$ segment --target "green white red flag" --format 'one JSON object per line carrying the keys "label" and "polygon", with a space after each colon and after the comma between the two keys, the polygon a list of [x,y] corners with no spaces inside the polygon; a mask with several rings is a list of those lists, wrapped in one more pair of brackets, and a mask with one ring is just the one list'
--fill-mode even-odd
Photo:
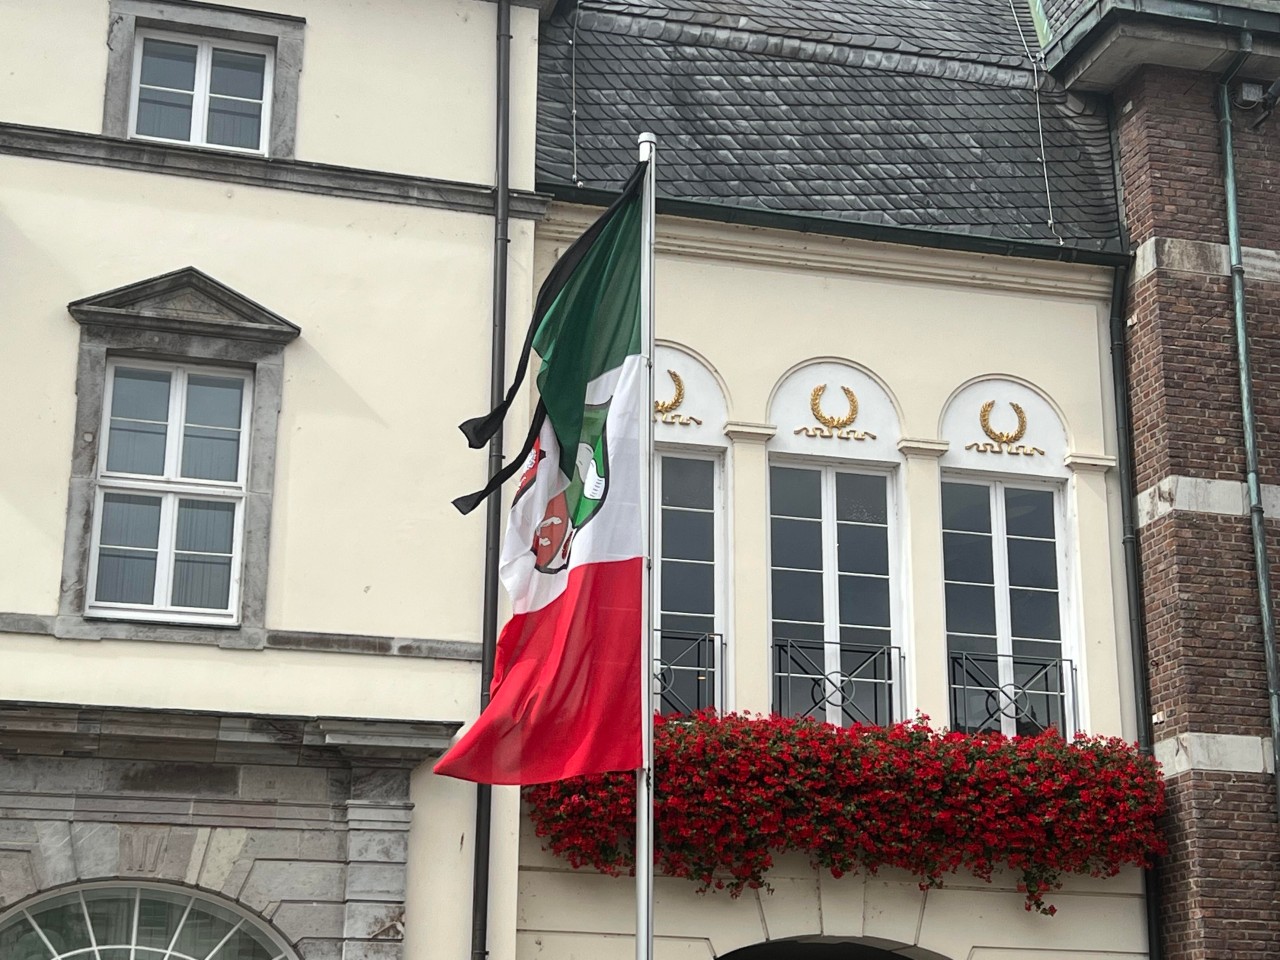
{"label": "green white red flag", "polygon": [[476,722],[434,767],[439,774],[490,784],[540,783],[586,774],[639,768],[642,764],[641,655],[648,398],[641,318],[641,194],[645,165],[640,164],[615,203],[559,260],[539,293],[531,328],[513,383],[503,403],[489,415],[462,425],[473,448],[492,438],[518,390],[533,350],[542,361],[536,378],[540,398],[524,451],[479,492],[454,502],[467,513],[518,471],[519,477],[502,551],[500,575],[512,601],[513,615],[498,639],[490,702]]}

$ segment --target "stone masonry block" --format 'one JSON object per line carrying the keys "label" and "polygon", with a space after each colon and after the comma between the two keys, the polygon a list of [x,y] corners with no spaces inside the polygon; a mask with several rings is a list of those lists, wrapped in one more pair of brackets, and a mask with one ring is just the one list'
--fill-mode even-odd
{"label": "stone masonry block", "polygon": [[344,934],[345,920],[343,903],[309,902],[283,902],[271,918],[273,922],[290,940],[296,941],[304,937],[313,938],[341,938]]}
{"label": "stone masonry block", "polygon": [[270,903],[308,900],[340,902],[344,899],[345,869],[341,864],[321,862],[277,861],[255,861],[238,898],[250,909],[262,910]]}
{"label": "stone masonry block", "polygon": [[398,940],[403,939],[404,930],[405,904],[359,902],[348,902],[345,909],[345,935],[348,939],[369,940]]}
{"label": "stone masonry block", "polygon": [[403,960],[403,948],[401,942],[357,941],[348,941],[344,946],[342,960]]}
{"label": "stone masonry block", "polygon": [[120,846],[119,826],[112,823],[78,822],[71,825],[73,852],[79,878],[85,880],[114,877],[118,874]]}
{"label": "stone masonry block", "polygon": [[234,867],[247,840],[247,831],[239,828],[222,828],[213,830],[210,835],[199,874],[198,885],[207,889],[220,890]]}
{"label": "stone masonry block", "polygon": [[23,899],[36,891],[37,885],[31,861],[31,855],[29,851],[0,850],[0,905],[7,905]]}
{"label": "stone masonry block", "polygon": [[372,862],[405,863],[407,859],[408,834],[402,831],[366,830],[351,830],[348,836],[348,860],[352,862]]}
{"label": "stone masonry block", "polygon": [[353,863],[347,869],[346,899],[403,902],[405,895],[405,868],[403,864]]}
{"label": "stone masonry block", "polygon": [[297,802],[329,802],[329,779],[327,770],[314,768],[246,765],[240,768],[239,797],[248,800],[281,800]]}
{"label": "stone masonry block", "polygon": [[41,821],[34,824],[38,837],[38,848],[35,859],[37,878],[42,889],[72,882],[78,878],[73,853],[71,823],[64,821]]}

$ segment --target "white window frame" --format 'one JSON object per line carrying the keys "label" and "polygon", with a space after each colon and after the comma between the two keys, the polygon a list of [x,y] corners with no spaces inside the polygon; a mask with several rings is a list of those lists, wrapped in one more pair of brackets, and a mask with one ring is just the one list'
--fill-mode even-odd
{"label": "white window frame", "polygon": [[[130,88],[128,134],[131,139],[165,143],[176,143],[257,156],[267,156],[271,130],[271,111],[274,89],[275,50],[272,46],[163,30],[139,29],[136,33]],[[144,41],[154,39],[197,47],[190,139],[174,139],[144,135],[137,132],[137,120]],[[265,55],[262,107],[259,142],[255,149],[209,142],[207,129],[212,53],[215,48]]]}
{"label": "white window frame", "polygon": [[[729,665],[728,638],[725,631],[727,594],[726,587],[726,467],[724,454],[674,445],[658,445],[653,454],[653,537],[652,554],[654,561],[652,584],[653,593],[652,608],[657,621],[653,626],[655,676],[661,672],[662,562],[662,523],[663,457],[711,462],[713,470],[713,533],[714,541],[713,580],[714,596],[713,633],[720,638],[715,647],[714,665],[716,680],[714,692],[714,709],[721,713],[730,710],[730,687],[727,674]],[[657,706],[661,710],[660,697]]]}
{"label": "white window frame", "polygon": [[[821,471],[823,626],[824,665],[828,676],[841,673],[840,654],[839,587],[837,524],[835,517],[837,473],[885,478],[890,623],[888,633],[893,673],[890,708],[892,722],[903,719],[906,706],[907,658],[905,639],[906,600],[901,539],[905,529],[902,513],[903,496],[899,488],[901,472],[896,466],[848,461],[831,461],[774,455],[768,462],[768,469],[775,467]],[[772,547],[772,484],[766,475],[766,513],[769,660],[768,671],[772,699],[777,689],[772,579],[774,569]],[[844,727],[842,709],[837,700],[826,705],[826,721]],[[775,702],[771,708],[777,713],[782,706]]]}
{"label": "white window frame", "polygon": [[[1055,545],[1058,581],[1059,641],[1059,660],[1071,666],[1071,672],[1064,675],[1064,721],[1070,728],[1059,732],[1068,739],[1081,728],[1074,670],[1077,649],[1072,570],[1075,540],[1069,535],[1065,483],[1055,480],[947,471],[941,477],[942,484],[961,484],[988,487],[993,545],[993,573],[995,600],[996,646],[998,681],[1002,687],[1012,687],[1014,683],[1014,658],[1011,616],[1011,586],[1009,580],[1006,510],[1003,492],[1006,488],[1052,493],[1055,530]],[[1016,734],[1016,717],[1001,714],[1001,732],[1011,736]],[[950,643],[946,641],[948,665],[948,703],[951,710]],[[948,638],[953,631],[945,630],[945,587],[947,583],[944,560],[944,632]]]}
{"label": "white window frame", "polygon": [[[85,611],[86,617],[226,626],[239,626],[245,514],[253,401],[253,375],[247,370],[183,363],[166,363],[123,357],[108,360],[100,428]],[[151,605],[98,601],[96,597],[104,495],[111,493],[144,495],[161,498],[156,577]],[[176,549],[178,500],[184,498],[235,504],[228,606],[222,610],[176,606],[169,602]],[[170,373],[169,417],[166,432],[164,473],[161,477],[106,470],[115,372],[119,368],[156,370]],[[236,481],[195,480],[179,477],[188,377],[192,375],[237,378],[245,384],[241,399],[240,439]]]}

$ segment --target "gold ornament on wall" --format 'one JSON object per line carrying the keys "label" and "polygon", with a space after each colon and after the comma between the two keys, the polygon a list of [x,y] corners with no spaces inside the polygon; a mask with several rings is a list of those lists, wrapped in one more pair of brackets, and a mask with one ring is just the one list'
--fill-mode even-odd
{"label": "gold ornament on wall", "polygon": [[869,439],[877,439],[875,434],[865,431],[848,429],[858,416],[859,408],[857,397],[853,390],[845,386],[840,387],[848,403],[848,411],[841,417],[832,417],[824,412],[821,405],[821,400],[827,385],[822,383],[812,390],[810,398],[810,409],[814,418],[821,426],[803,426],[795,428],[793,434],[816,438],[818,437],[861,441]]}
{"label": "gold ornament on wall", "polygon": [[685,398],[685,389],[683,379],[673,370],[668,369],[667,372],[675,388],[675,394],[671,400],[654,402],[655,420],[666,424],[686,426],[693,425],[701,425],[703,421],[695,417],[674,412],[680,407]]}
{"label": "gold ornament on wall", "polygon": [[980,408],[979,421],[984,433],[992,442],[974,442],[966,445],[964,449],[984,453],[991,453],[1028,456],[1045,455],[1045,451],[1039,448],[1019,443],[1026,433],[1028,422],[1023,408],[1018,404],[1013,402],[1009,404],[1017,419],[1017,428],[1013,431],[996,431],[991,424],[991,415],[995,407],[995,401],[989,400]]}

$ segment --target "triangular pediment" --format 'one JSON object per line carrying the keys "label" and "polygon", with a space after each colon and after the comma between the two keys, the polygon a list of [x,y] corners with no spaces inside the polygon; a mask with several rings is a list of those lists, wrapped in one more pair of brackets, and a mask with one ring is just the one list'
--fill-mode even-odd
{"label": "triangular pediment", "polygon": [[299,336],[299,327],[249,298],[193,267],[184,268],[68,303],[68,310],[78,322],[234,339],[285,343]]}

